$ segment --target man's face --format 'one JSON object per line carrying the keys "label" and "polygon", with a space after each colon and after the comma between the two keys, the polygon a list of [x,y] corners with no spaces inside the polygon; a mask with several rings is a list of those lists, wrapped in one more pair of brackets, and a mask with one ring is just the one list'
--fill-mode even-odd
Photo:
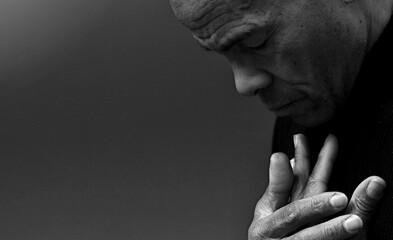
{"label": "man's face", "polygon": [[220,0],[201,1],[193,0],[174,0],[172,3],[175,13],[183,24],[190,29],[201,46],[224,55],[229,61],[234,72],[235,84],[238,92],[245,95],[258,95],[267,108],[280,116],[290,115],[297,123],[307,126],[316,126],[330,119],[338,107],[342,106],[351,91],[365,53],[367,32],[364,19],[342,1],[334,0],[329,1],[289,0],[234,0],[230,1]]}

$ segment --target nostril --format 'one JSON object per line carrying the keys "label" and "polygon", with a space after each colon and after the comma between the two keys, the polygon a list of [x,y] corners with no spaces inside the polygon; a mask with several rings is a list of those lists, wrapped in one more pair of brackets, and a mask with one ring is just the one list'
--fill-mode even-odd
{"label": "nostril", "polygon": [[248,85],[247,83],[243,84],[245,83],[241,84],[236,84],[236,89],[239,94],[244,96],[251,97],[258,95],[262,88],[257,87],[252,85],[253,84]]}
{"label": "nostril", "polygon": [[237,92],[241,95],[247,97],[251,97],[255,96],[258,92],[258,90],[249,89],[245,88],[241,89],[242,88],[237,88]]}
{"label": "nostril", "polygon": [[252,92],[249,96],[253,96],[257,95],[258,90],[256,90]]}
{"label": "nostril", "polygon": [[258,93],[260,89],[256,89],[253,93],[252,96],[254,96],[258,95]]}

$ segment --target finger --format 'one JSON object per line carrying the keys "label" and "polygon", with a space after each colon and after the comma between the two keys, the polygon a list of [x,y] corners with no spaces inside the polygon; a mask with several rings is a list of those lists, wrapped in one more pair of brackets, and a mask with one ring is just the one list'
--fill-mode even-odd
{"label": "finger", "polygon": [[293,171],[294,175],[294,184],[292,193],[291,200],[297,200],[303,198],[303,192],[307,184],[309,176],[309,153],[307,141],[306,137],[302,134],[294,135],[295,154]]}
{"label": "finger", "polygon": [[295,158],[293,158],[290,160],[290,164],[293,171],[294,170],[295,164]]}
{"label": "finger", "polygon": [[347,213],[354,214],[358,215],[366,226],[377,204],[378,200],[382,198],[386,185],[385,181],[381,177],[372,176],[363,181],[355,190],[352,196],[348,206],[346,210]]}
{"label": "finger", "polygon": [[331,173],[333,167],[334,161],[337,155],[338,149],[338,142],[336,137],[330,134],[326,139],[324,145],[321,150],[319,154],[317,162],[308,180],[307,186],[305,190],[304,195],[306,197],[321,193],[327,190],[327,186]]}
{"label": "finger", "polygon": [[254,234],[258,234],[260,237],[279,238],[285,236],[290,233],[313,221],[332,215],[342,210],[347,206],[348,200],[344,194],[336,192],[327,192],[308,198],[299,200],[291,203],[281,208],[272,214],[254,223]]}
{"label": "finger", "polygon": [[343,215],[345,216],[340,216],[329,221],[310,227],[298,232],[295,234],[283,239],[287,240],[296,239],[302,239],[325,240],[337,240],[346,239],[358,233],[363,229],[363,225],[362,221],[358,216],[354,215]]}
{"label": "finger", "polygon": [[281,153],[274,153],[271,157],[270,161],[269,174],[269,184],[264,194],[261,199],[257,204],[255,211],[255,217],[261,218],[269,215],[286,204],[287,204],[293,183],[293,174],[288,158],[285,154]]}

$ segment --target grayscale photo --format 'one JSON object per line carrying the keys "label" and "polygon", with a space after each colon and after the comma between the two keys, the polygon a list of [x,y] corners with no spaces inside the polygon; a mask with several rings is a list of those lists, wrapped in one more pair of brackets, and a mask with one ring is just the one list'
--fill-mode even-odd
{"label": "grayscale photo", "polygon": [[393,240],[393,105],[391,61],[393,54],[393,0],[205,0],[127,1],[93,0],[74,1],[58,0],[1,0],[0,5],[0,240],[193,240]]}

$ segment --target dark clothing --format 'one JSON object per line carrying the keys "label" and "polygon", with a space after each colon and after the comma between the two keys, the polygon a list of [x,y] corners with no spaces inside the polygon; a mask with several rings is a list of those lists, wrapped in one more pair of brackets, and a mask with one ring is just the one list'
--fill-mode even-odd
{"label": "dark clothing", "polygon": [[393,82],[393,64],[391,60],[393,56],[393,20],[391,20],[378,40],[367,55],[364,61],[349,100],[347,104],[339,110],[334,119],[323,125],[315,128],[305,128],[296,124],[288,117],[277,118],[275,128],[273,143],[273,152],[285,152],[291,159],[294,154],[294,150],[292,138],[295,133],[302,133],[307,136],[312,156],[310,160],[315,162],[326,137],[330,132],[338,138],[339,146],[339,151],[329,183],[329,191],[340,191],[344,193],[350,198],[354,190],[362,181],[370,176],[379,176],[387,182],[387,187],[384,197],[378,204],[378,208],[369,227],[368,239],[393,239],[393,92],[391,86]]}

